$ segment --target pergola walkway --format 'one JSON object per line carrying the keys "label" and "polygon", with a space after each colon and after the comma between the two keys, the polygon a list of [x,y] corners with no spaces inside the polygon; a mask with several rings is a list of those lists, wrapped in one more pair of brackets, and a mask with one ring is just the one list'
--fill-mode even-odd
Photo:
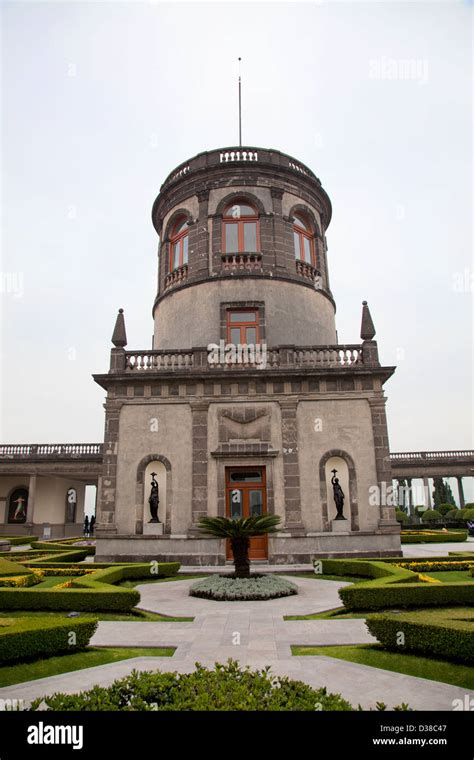
{"label": "pergola walkway", "polygon": [[374,708],[377,701],[384,702],[391,708],[403,702],[418,710],[451,710],[453,701],[474,695],[466,689],[347,662],[324,656],[291,656],[291,645],[322,645],[367,643],[373,641],[362,619],[297,621],[284,621],[282,616],[314,613],[340,606],[338,589],[345,584],[334,581],[294,578],[300,593],[296,596],[263,602],[216,602],[189,597],[188,590],[194,579],[143,585],[137,587],[141,594],[140,608],[173,616],[194,616],[194,622],[101,622],[91,642],[94,646],[113,646],[146,647],[173,646],[178,648],[172,658],[137,658],[29,682],[0,689],[0,698],[23,699],[27,703],[35,698],[59,691],[72,693],[90,688],[95,684],[106,685],[136,669],[191,672],[197,661],[209,666],[232,658],[255,667],[271,666],[274,673],[302,680],[315,687],[326,686],[330,692],[339,692],[355,706],[360,703],[365,709]]}

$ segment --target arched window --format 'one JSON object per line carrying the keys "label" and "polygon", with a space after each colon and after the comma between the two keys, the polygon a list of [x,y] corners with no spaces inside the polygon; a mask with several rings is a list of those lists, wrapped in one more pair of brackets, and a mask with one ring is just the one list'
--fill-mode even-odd
{"label": "arched window", "polygon": [[255,207],[245,199],[236,199],[226,207],[223,218],[223,227],[222,250],[225,253],[233,253],[256,252],[260,250],[260,241],[258,213]]}
{"label": "arched window", "polygon": [[8,523],[25,523],[27,518],[28,496],[28,489],[23,487],[19,487],[12,492],[9,499],[8,512]]}
{"label": "arched window", "polygon": [[298,214],[294,216],[293,225],[294,248],[296,260],[301,260],[316,267],[315,242],[314,233],[311,226],[308,221],[303,215]]}
{"label": "arched window", "polygon": [[176,221],[172,229],[170,236],[170,271],[182,267],[188,263],[189,232],[188,227],[188,221],[185,216],[180,216]]}

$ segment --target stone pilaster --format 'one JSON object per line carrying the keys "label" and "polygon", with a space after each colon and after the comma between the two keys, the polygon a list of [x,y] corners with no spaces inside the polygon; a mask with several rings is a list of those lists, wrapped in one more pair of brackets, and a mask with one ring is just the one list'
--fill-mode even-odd
{"label": "stone pilaster", "polygon": [[[381,498],[387,493],[387,489],[392,486],[392,477],[389,445],[387,423],[385,406],[386,400],[381,391],[379,394],[369,399],[369,403],[371,410],[377,480],[377,484]],[[380,507],[379,528],[388,528],[397,527],[397,522],[395,516],[395,507],[386,503],[381,503]]]}
{"label": "stone pilaster", "polygon": [[105,428],[102,475],[98,495],[96,532],[99,537],[117,533],[115,520],[116,485],[118,440],[119,428],[119,419],[122,402],[118,400],[108,398],[105,405]]}
{"label": "stone pilaster", "polygon": [[34,521],[34,513],[36,496],[37,480],[37,474],[31,474],[29,478],[27,512],[26,525],[33,525]]}
{"label": "stone pilaster", "polygon": [[284,474],[285,523],[285,529],[294,534],[300,534],[304,532],[304,527],[302,522],[301,507],[300,480],[298,454],[297,414],[297,400],[284,401],[280,401],[282,432],[282,447]]}
{"label": "stone pilaster", "polygon": [[200,518],[207,515],[207,490],[208,468],[208,418],[209,402],[198,402],[191,405],[192,417],[192,516],[190,532],[192,534],[198,533],[197,524]]}

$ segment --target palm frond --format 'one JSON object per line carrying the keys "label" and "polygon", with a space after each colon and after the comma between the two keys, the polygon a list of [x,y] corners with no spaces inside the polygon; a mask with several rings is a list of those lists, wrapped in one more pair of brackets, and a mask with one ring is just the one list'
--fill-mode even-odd
{"label": "palm frond", "polygon": [[274,533],[278,531],[281,518],[276,515],[265,514],[251,516],[244,518],[233,519],[225,517],[205,517],[200,520],[198,524],[199,529],[205,534],[221,538],[249,537]]}

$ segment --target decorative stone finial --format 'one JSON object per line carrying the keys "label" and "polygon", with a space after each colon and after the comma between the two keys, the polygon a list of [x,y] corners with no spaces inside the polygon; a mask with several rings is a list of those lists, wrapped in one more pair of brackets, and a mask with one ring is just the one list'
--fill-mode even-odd
{"label": "decorative stone finial", "polygon": [[127,344],[127,340],[123,310],[121,307],[118,312],[114,329],[112,337],[112,341],[113,345],[117,348],[124,348]]}
{"label": "decorative stone finial", "polygon": [[375,337],[376,331],[374,325],[367,302],[368,301],[363,301],[362,304],[363,305],[362,314],[361,329],[360,336],[362,340],[371,340]]}

